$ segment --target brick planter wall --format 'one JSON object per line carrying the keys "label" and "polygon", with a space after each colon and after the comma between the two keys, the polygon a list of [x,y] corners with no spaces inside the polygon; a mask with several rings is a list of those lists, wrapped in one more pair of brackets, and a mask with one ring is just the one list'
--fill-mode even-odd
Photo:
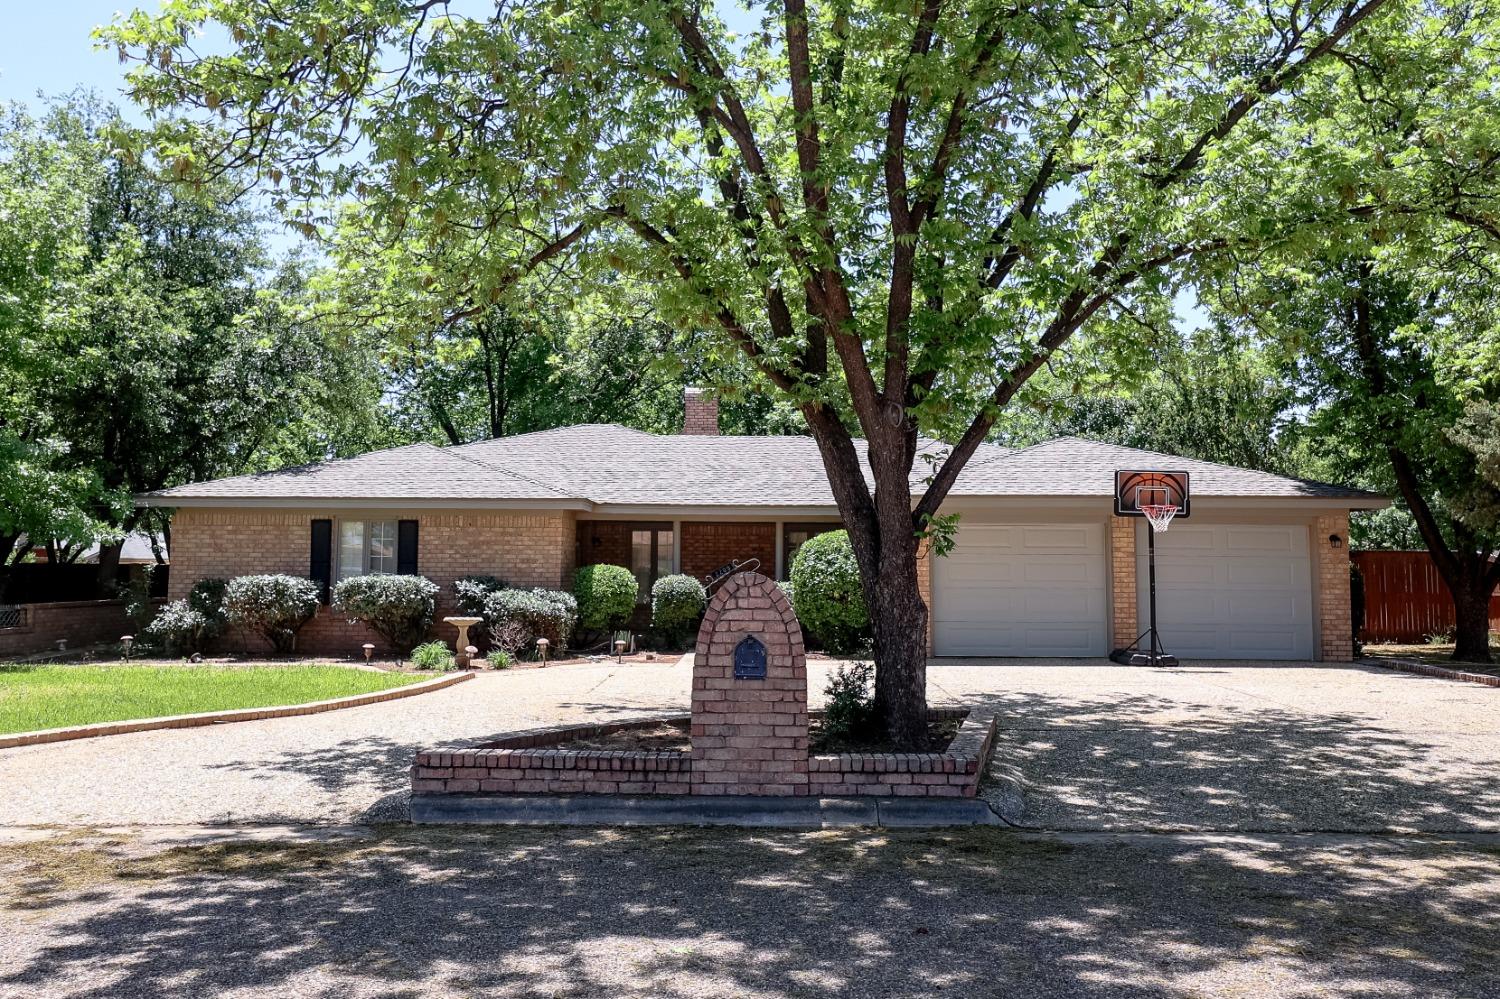
{"label": "brick planter wall", "polygon": [[[20,627],[0,629],[0,656],[22,656],[54,650],[58,640],[66,639],[68,649],[87,648],[98,643],[117,642],[122,635],[132,633],[134,628],[126,617],[124,600],[98,600],[27,604],[23,605],[26,624]],[[157,600],[152,603],[158,607],[163,601]]]}
{"label": "brick planter wall", "polygon": [[[688,794],[701,793],[693,784],[694,761],[691,753],[614,750],[585,751],[548,748],[562,743],[684,719],[680,717],[636,722],[577,726],[502,739],[481,747],[419,751],[411,771],[413,794]],[[971,716],[963,709],[940,709],[930,712],[932,718],[966,718],[952,743],[944,752],[927,754],[831,754],[808,756],[810,783],[795,793],[826,797],[872,796],[975,797],[995,737],[995,715]]]}
{"label": "brick planter wall", "polygon": [[[698,636],[692,685],[691,752],[657,752],[542,748],[661,721],[588,726],[521,735],[476,748],[431,750],[418,753],[411,772],[413,794],[661,794],[779,796],[975,797],[995,735],[995,716],[971,717],[962,709],[931,712],[931,718],[966,718],[951,744],[941,753],[809,755],[806,662],[800,625],[783,593],[770,579],[757,573],[741,573],[726,581],[711,600]],[[751,636],[765,648],[764,676],[736,675],[736,650]]]}

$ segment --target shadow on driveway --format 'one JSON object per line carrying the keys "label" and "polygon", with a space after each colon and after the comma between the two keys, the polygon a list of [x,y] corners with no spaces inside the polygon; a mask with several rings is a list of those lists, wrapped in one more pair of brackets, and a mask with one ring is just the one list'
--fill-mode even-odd
{"label": "shadow on driveway", "polygon": [[93,882],[59,891],[0,851],[10,880],[0,995],[73,997],[172,996],[845,996],[1012,995],[1088,997],[1494,995],[1500,984],[1500,950],[1492,926],[1500,901],[1500,871],[1495,854],[1461,845],[1340,837],[1208,841],[1185,837],[1034,838],[992,829],[950,834],[792,833],[387,828],[370,838],[334,842],[197,845],[126,858],[91,847],[56,845],[53,867],[93,873]]}

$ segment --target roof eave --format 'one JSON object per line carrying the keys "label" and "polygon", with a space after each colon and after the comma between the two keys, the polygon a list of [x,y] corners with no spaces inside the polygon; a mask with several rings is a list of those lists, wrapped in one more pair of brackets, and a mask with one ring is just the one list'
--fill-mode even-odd
{"label": "roof eave", "polygon": [[387,497],[301,497],[171,496],[146,493],[134,496],[134,505],[145,508],[226,508],[359,509],[382,508],[441,509],[534,509],[588,511],[594,509],[594,504],[583,498],[472,498],[450,497],[443,498]]}

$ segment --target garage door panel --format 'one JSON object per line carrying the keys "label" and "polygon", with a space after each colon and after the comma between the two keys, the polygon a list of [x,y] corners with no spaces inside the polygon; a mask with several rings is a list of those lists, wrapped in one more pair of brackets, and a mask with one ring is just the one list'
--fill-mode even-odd
{"label": "garage door panel", "polygon": [[1168,561],[1159,557],[1157,567],[1157,575],[1158,585],[1201,586],[1213,585],[1216,581],[1216,566],[1210,561],[1186,561],[1178,560]]}
{"label": "garage door panel", "polygon": [[1103,524],[1070,525],[977,525],[960,528],[952,554],[933,563],[933,621],[935,654],[943,656],[1095,656],[1107,651],[1106,559]]}
{"label": "garage door panel", "polygon": [[1296,588],[1299,582],[1298,574],[1307,564],[1305,559],[1299,560],[1286,557],[1276,561],[1231,557],[1224,558],[1224,579],[1229,586],[1243,588]]}
{"label": "garage door panel", "polygon": [[1096,538],[1098,533],[1091,525],[1079,525],[1075,527],[1037,527],[1026,530],[1022,535],[1021,548],[1027,552],[1053,555],[1070,553],[1091,554],[1097,550]]}
{"label": "garage door panel", "polygon": [[1098,564],[1094,558],[1081,558],[1065,559],[1060,558],[1036,561],[1028,561],[1021,563],[1021,576],[1027,585],[1069,584],[1088,587],[1093,581]]}
{"label": "garage door panel", "polygon": [[[1294,525],[1183,525],[1175,522],[1166,534],[1157,536],[1158,624],[1166,650],[1183,658],[1303,659],[1313,657],[1311,570],[1305,528]],[[1143,631],[1149,618],[1146,597],[1146,545],[1139,544],[1140,620]]]}
{"label": "garage door panel", "polygon": [[[1224,548],[1231,554],[1269,553],[1282,554],[1291,554],[1297,551],[1298,547],[1291,531],[1283,528],[1225,528],[1224,533]],[[1306,533],[1297,528],[1296,534]]]}

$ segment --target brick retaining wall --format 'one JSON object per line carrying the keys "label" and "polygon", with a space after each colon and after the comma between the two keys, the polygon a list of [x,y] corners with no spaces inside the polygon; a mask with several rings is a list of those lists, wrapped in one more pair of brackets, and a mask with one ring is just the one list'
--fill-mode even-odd
{"label": "brick retaining wall", "polygon": [[[22,656],[54,650],[59,639],[66,639],[68,649],[86,648],[100,643],[117,642],[122,635],[132,633],[134,629],[127,618],[123,599],[29,604],[23,605],[26,624],[20,627],[0,629],[0,657]],[[158,607],[160,600],[152,602]]]}
{"label": "brick retaining wall", "polygon": [[[614,750],[569,750],[545,747],[632,729],[687,720],[678,718],[569,727],[507,738],[482,747],[429,750],[417,753],[411,772],[413,794],[589,794],[593,793],[680,794],[702,793],[693,788],[693,759],[691,753]],[[934,719],[966,719],[949,747],[940,754],[821,754],[808,757],[810,783],[790,792],[794,795],[853,796],[975,797],[996,732],[994,715],[972,715],[963,709],[935,709],[928,716]]]}

